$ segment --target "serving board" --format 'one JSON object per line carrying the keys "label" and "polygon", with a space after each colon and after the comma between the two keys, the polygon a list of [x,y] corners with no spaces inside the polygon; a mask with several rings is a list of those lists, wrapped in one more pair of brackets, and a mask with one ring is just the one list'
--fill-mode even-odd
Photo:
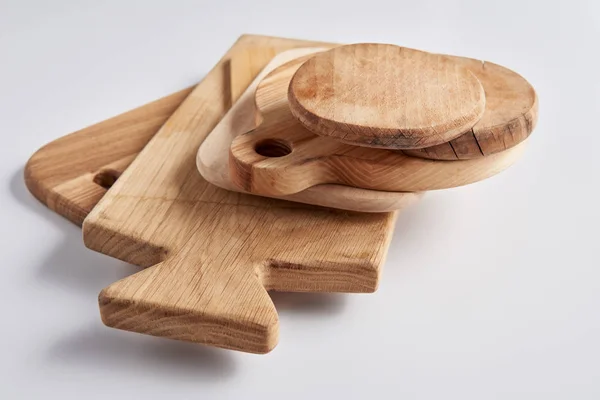
{"label": "serving board", "polygon": [[287,94],[290,111],[307,130],[319,135],[334,138],[347,144],[358,146],[392,149],[410,149],[427,147],[444,143],[457,137],[471,129],[483,115],[485,108],[485,94],[482,84],[471,71],[447,56],[389,44],[373,43],[358,43],[339,46],[310,58],[299,67],[290,82]]}
{"label": "serving board", "polygon": [[[469,184],[491,177],[513,164],[521,155],[525,146],[524,141],[534,128],[537,117],[537,98],[532,87],[516,73],[491,63],[485,68],[479,67],[483,63],[454,56],[437,56],[459,66],[470,65],[475,72],[473,76],[483,76],[484,87],[491,100],[485,110],[483,123],[477,122],[477,131],[482,137],[493,136],[483,148],[489,150],[484,157],[475,136],[470,131],[455,140],[461,144],[453,154],[466,157],[447,160],[429,159],[446,154],[442,145],[412,151],[410,156],[401,151],[357,146],[344,143],[349,137],[356,142],[358,137],[381,144],[392,140],[377,129],[379,136],[366,134],[350,124],[352,135],[347,135],[341,127],[347,123],[322,122],[323,118],[305,117],[325,131],[336,125],[335,135],[343,135],[346,139],[341,141],[324,134],[317,135],[306,128],[304,123],[293,112],[294,82],[308,64],[311,77],[316,74],[309,62],[332,50],[319,53],[307,61],[297,60],[286,63],[268,74],[256,88],[255,98],[261,117],[259,126],[233,138],[230,149],[229,176],[236,186],[248,192],[271,196],[287,196],[304,191],[316,185],[337,184],[388,192],[414,192],[449,188]],[[329,104],[343,88],[328,90],[327,82],[337,82],[343,78],[306,78],[319,81],[318,88],[311,98],[324,98],[315,103],[324,107],[314,112],[331,113],[341,119],[344,115],[332,109]],[[344,100],[341,108],[348,107],[347,101],[359,101],[354,98],[347,99],[345,93],[338,95]],[[395,142],[407,143],[404,135],[392,136]],[[500,142],[504,145],[501,151],[491,145]],[[329,68],[335,64],[328,59],[323,63]],[[354,83],[350,92],[360,89],[360,85]],[[372,109],[367,107],[367,116],[373,116]],[[447,148],[455,149],[451,143],[446,143]],[[420,141],[420,135],[410,139]],[[357,117],[348,115],[348,121]],[[393,102],[401,101],[392,96]],[[369,98],[366,93],[359,96]],[[327,92],[321,96],[320,91]]]}
{"label": "serving board", "polygon": [[421,149],[403,150],[405,154],[412,156],[440,160],[461,160],[479,158],[499,153],[517,146],[528,138],[536,127],[538,119],[538,96],[532,85],[522,76],[510,69],[492,62],[479,60],[465,57],[449,56],[454,61],[469,69],[480,81],[485,89],[486,103],[485,111],[481,119],[466,133],[448,142]]}
{"label": "serving board", "polygon": [[[259,84],[263,85],[270,81],[265,76],[279,76],[276,71],[289,72],[285,65],[289,62],[297,66],[316,53],[325,50],[325,48],[299,48],[285,51],[277,54],[253,81],[208,136],[199,148],[196,161],[198,170],[207,181],[219,187],[233,191],[244,192],[244,189],[236,185],[232,180],[229,171],[229,151],[231,144],[235,137],[256,128],[257,119],[260,115],[259,110],[267,110],[277,106],[281,99],[277,92],[285,92],[285,87],[278,90],[264,90],[268,95],[255,98],[255,93]],[[385,212],[399,210],[417,201],[423,194],[408,191],[403,193],[361,189],[349,186],[324,184],[312,187],[288,196],[272,196],[272,197],[304,203],[360,212]]]}
{"label": "serving board", "polygon": [[60,138],[44,146],[31,156],[24,169],[25,183],[31,193],[41,202],[55,212],[77,225],[81,226],[85,218],[93,208],[126,168],[194,88],[190,87],[135,109]]}
{"label": "serving board", "polygon": [[211,185],[201,177],[196,168],[195,155],[203,140],[260,71],[278,53],[292,48],[323,46],[327,44],[289,39],[247,35],[241,37],[165,123],[84,220],[83,225],[84,243],[90,248],[147,269],[104,288],[99,297],[101,316],[106,325],[121,329],[250,352],[262,353],[270,351],[278,342],[278,317],[267,290],[295,291],[372,292],[376,289],[394,225],[395,213],[353,213],[230,192]]}

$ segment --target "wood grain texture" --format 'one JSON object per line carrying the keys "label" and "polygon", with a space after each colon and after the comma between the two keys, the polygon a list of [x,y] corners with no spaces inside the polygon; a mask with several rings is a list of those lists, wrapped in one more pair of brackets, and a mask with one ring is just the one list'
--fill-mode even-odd
{"label": "wood grain texture", "polygon": [[261,36],[242,36],[172,115],[86,218],[83,224],[84,243],[92,249],[147,268],[104,289],[99,298],[102,319],[108,326],[142,333],[257,353],[269,352],[278,341],[278,316],[266,290],[354,292],[373,292],[376,288],[393,228],[395,213],[358,214],[231,192],[208,184],[196,170],[195,157],[200,144],[255,77],[276,53],[293,48],[324,45],[319,43]]}
{"label": "wood grain texture", "polygon": [[309,130],[319,135],[335,138],[345,143],[361,146],[394,149],[408,149],[428,147],[449,141],[471,129],[483,114],[485,107],[485,96],[483,88],[479,81],[467,68],[445,56],[388,44],[360,43],[338,47],[316,55],[304,63],[296,72],[289,85],[288,100],[292,114]]}
{"label": "wood grain texture", "polygon": [[31,156],[24,169],[25,183],[29,190],[39,201],[77,225],[81,225],[84,219],[113,183],[193,89],[188,88],[128,112],[60,138],[44,146]]}
{"label": "wood grain texture", "polygon": [[[325,50],[324,48],[305,48],[288,50],[279,54],[266,66],[213,130],[199,148],[196,161],[199,171],[208,182],[227,190],[244,191],[232,182],[228,167],[230,142],[237,136],[255,128],[263,113],[268,114],[268,110],[278,106],[281,102],[286,103],[286,98],[281,94],[286,92],[288,83],[295,69],[279,66],[288,62],[297,67],[317,52]],[[347,210],[365,212],[385,212],[402,209],[418,200],[422,194],[410,192],[403,193],[368,190],[340,185],[319,185],[289,196],[282,196],[278,198],[299,202]],[[279,79],[280,74],[268,74],[275,69],[286,75],[286,79]],[[254,96],[259,83],[263,89],[258,92],[261,96]]]}
{"label": "wood grain texture", "polygon": [[[489,156],[469,160],[451,161],[440,161],[406,156],[402,152],[349,145],[333,138],[315,135],[298,122],[291,112],[285,100],[286,85],[298,66],[299,62],[290,62],[278,68],[265,77],[256,91],[256,101],[261,111],[262,121],[256,129],[236,137],[232,142],[230,150],[230,175],[233,182],[247,192],[272,196],[290,195],[320,184],[339,184],[374,190],[404,192],[416,192],[454,187],[469,184],[491,177],[514,163],[522,153],[525,143]],[[274,148],[269,155],[260,150],[266,147]]]}
{"label": "wood grain texture", "polygon": [[421,149],[405,150],[404,153],[408,155],[433,159],[445,160],[468,159],[481,157],[497,153],[513,147],[525,140],[532,132],[537,124],[538,114],[538,100],[536,92],[529,82],[512,70],[490,62],[461,57],[451,57],[454,61],[460,63],[473,72],[483,85],[486,97],[486,108],[482,117],[473,127],[470,131],[448,142],[431,147]]}

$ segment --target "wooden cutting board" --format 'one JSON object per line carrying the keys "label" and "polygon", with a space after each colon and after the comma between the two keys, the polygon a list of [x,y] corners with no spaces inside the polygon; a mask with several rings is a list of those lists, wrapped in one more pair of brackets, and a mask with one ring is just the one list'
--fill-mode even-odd
{"label": "wooden cutting board", "polygon": [[[480,140],[470,131],[446,144],[411,151],[410,156],[400,151],[359,146],[343,143],[364,140],[381,144],[393,140],[396,145],[414,140],[420,141],[422,136],[410,134],[414,129],[392,133],[389,128],[374,126],[378,121],[385,127],[392,122],[379,118],[368,102],[359,99],[369,98],[370,83],[365,89],[355,81],[366,76],[353,79],[341,76],[323,78],[321,69],[339,68],[339,63],[326,59],[322,68],[317,68],[309,63],[333,51],[319,53],[303,63],[291,61],[270,72],[257,86],[255,97],[261,116],[259,127],[233,137],[230,149],[229,176],[236,186],[247,192],[277,197],[288,196],[328,184],[340,184],[360,188],[388,192],[414,192],[449,188],[473,183],[490,177],[509,167],[522,155],[526,139],[533,129],[537,118],[537,98],[531,85],[517,74],[505,68],[489,63],[487,68],[480,67],[484,63],[460,57],[436,55],[433,63],[438,68],[438,57],[462,68],[458,71],[474,71],[473,77],[482,75],[486,93],[490,99],[482,119],[476,125]],[[342,104],[337,108],[362,110],[363,120],[372,122],[359,129],[354,114],[339,112],[330,104],[335,100]],[[311,82],[319,89],[307,94],[305,89],[295,87],[294,82],[306,68],[310,76],[303,79]],[[393,120],[411,127],[430,126],[418,118],[401,118],[397,116]],[[433,116],[434,121],[442,121],[450,115],[463,115],[460,108],[446,108],[444,112]],[[344,79],[352,83],[349,97],[342,86],[327,91],[328,84],[346,85]],[[309,116],[293,109],[304,107],[293,103],[304,101],[306,107],[313,109]],[[448,161],[429,158],[443,158],[449,147],[456,157]],[[312,124],[322,130],[318,136],[304,125]],[[376,63],[377,72],[384,72],[383,76],[394,75]],[[390,95],[392,104],[406,101]],[[301,95],[310,99],[299,101],[293,99]],[[330,136],[343,135],[344,142]],[[429,100],[425,99],[416,103],[426,105]],[[480,148],[478,140],[487,145]],[[423,128],[415,129],[420,132],[428,132]],[[426,91],[421,97],[429,98]],[[345,133],[344,129],[350,129],[351,134]],[[355,91],[361,92],[359,96],[354,96]],[[360,45],[340,47],[353,48]],[[359,61],[365,63],[364,56]]]}
{"label": "wooden cutting board", "polygon": [[26,185],[30,191],[40,202],[77,225],[81,226],[85,218],[121,174],[182,102],[191,92],[193,88],[188,88],[155,101],[133,110],[60,138],[42,147],[27,162],[24,171]]}
{"label": "wooden cutting board", "polygon": [[315,55],[301,65],[289,83],[288,99],[291,112],[309,131],[322,136],[331,137],[348,144],[359,146],[392,149],[410,149],[427,147],[447,142],[470,130],[483,115],[485,108],[485,94],[482,84],[471,71],[447,56],[389,44],[373,43],[359,43],[340,46]]}
{"label": "wooden cutting board", "polygon": [[[388,44],[361,43],[342,46],[317,54],[299,67],[292,78],[285,80],[285,94],[288,98],[291,113],[312,133],[335,138],[345,143],[362,146],[404,150],[405,154],[432,159],[449,160],[479,158],[514,147],[530,135],[537,121],[538,104],[536,92],[528,81],[512,70],[490,62],[464,57],[430,53]],[[441,142],[432,146],[432,141]]]}
{"label": "wooden cutting board", "polygon": [[[254,98],[259,85],[270,83],[264,76],[273,76],[272,71],[289,71],[286,66],[289,61],[293,65],[299,65],[313,55],[327,49],[321,48],[298,48],[282,52],[275,56],[253,81],[208,136],[199,148],[196,161],[199,172],[209,182],[219,187],[233,191],[244,192],[243,188],[236,185],[232,180],[229,171],[229,149],[234,138],[255,128],[260,117],[259,110],[269,109],[277,106],[286,90],[286,87],[278,87],[279,90],[265,90],[269,94],[276,94]],[[402,193],[370,190],[341,185],[325,185],[316,186],[289,196],[272,196],[275,198],[347,210],[363,212],[385,212],[399,210],[415,202],[421,197],[421,193],[407,192]],[[277,92],[281,92],[281,96],[277,96]]]}
{"label": "wooden cutting board", "polygon": [[266,290],[334,292],[373,292],[376,288],[393,229],[395,213],[352,213],[231,192],[215,187],[202,179],[196,168],[195,156],[200,144],[254,78],[276,53],[292,48],[327,45],[321,43],[260,36],[242,36],[178,108],[99,202],[83,222],[84,243],[92,249],[147,268],[104,289],[99,296],[101,316],[106,325],[121,329],[250,352],[269,352],[278,342],[278,316]]}

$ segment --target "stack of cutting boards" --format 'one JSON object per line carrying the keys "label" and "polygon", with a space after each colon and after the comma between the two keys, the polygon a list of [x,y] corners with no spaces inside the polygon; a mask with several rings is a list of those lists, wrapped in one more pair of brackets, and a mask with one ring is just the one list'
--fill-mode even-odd
{"label": "stack of cutting boards", "polygon": [[267,290],[318,292],[375,292],[392,233],[396,211],[418,200],[423,191],[463,185],[484,179],[510,166],[518,157],[537,120],[537,98],[531,86],[519,75],[501,66],[469,59],[427,53],[391,45],[363,44],[346,46],[260,36],[242,36],[196,88],[184,91],[68,136],[41,148],[28,162],[25,180],[34,195],[54,210],[83,226],[84,242],[89,248],[145,268],[140,272],[106,287],[98,296],[103,323],[119,329],[257,353],[269,352],[278,342],[278,317]]}

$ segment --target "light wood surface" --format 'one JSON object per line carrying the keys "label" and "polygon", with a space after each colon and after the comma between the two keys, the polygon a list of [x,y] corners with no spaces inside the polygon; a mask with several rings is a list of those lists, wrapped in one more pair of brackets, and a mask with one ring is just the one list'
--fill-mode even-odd
{"label": "light wood surface", "polygon": [[512,70],[490,62],[461,57],[451,57],[454,61],[462,64],[475,74],[482,84],[485,90],[486,100],[486,108],[482,117],[470,131],[449,142],[422,149],[404,150],[405,154],[425,158],[445,160],[468,159],[481,157],[499,152],[514,147],[526,139],[532,132],[536,125],[538,117],[538,100],[535,90],[528,81]]}
{"label": "light wood surface", "polygon": [[286,86],[298,67],[299,62],[290,62],[274,70],[262,81],[256,92],[256,100],[261,112],[262,120],[258,128],[234,138],[230,150],[230,179],[238,186],[251,193],[273,196],[291,195],[321,184],[340,184],[383,191],[415,192],[448,188],[469,184],[491,177],[511,165],[520,157],[525,143],[491,155],[470,160],[442,161],[407,156],[402,152],[349,145],[333,138],[315,135],[300,124],[290,111],[285,99]]}
{"label": "light wood surface", "polygon": [[[317,52],[325,50],[324,48],[304,48],[285,51],[274,57],[255,79],[200,146],[197,156],[198,170],[207,181],[224,189],[245,192],[233,182],[229,173],[229,150],[232,140],[238,135],[254,129],[263,114],[268,114],[269,110],[287,103],[285,96],[280,95],[286,91],[294,69],[280,65],[290,62],[292,66],[298,66]],[[404,193],[368,190],[348,186],[327,184],[316,186],[292,195],[277,197],[282,199],[346,210],[366,212],[385,212],[402,209],[415,202],[421,197],[420,193],[408,192]],[[279,73],[285,75],[286,79],[280,79]],[[268,74],[273,70],[278,70],[277,74]],[[257,91],[260,82],[261,90]],[[255,93],[261,94],[255,97]]]}
{"label": "light wood surface", "polygon": [[25,183],[32,194],[40,201],[48,207],[77,225],[81,225],[85,218],[114,182],[187,96],[193,88],[188,88],[155,101],[133,110],[55,140],[39,149],[28,161],[24,170]]}
{"label": "light wood surface", "polygon": [[304,63],[297,71],[289,85],[289,104],[292,114],[309,130],[317,134],[334,138],[352,145],[393,149],[409,149],[426,147],[444,143],[470,130],[481,117],[485,108],[485,97],[483,88],[479,81],[467,68],[445,56],[388,44],[361,43],[337,47],[316,55]]}
{"label": "light wood surface", "polygon": [[278,342],[278,317],[266,290],[303,291],[369,292],[376,289],[393,229],[395,213],[354,213],[226,191],[206,182],[197,171],[195,157],[200,144],[255,77],[276,53],[296,47],[323,46],[319,43],[258,36],[242,36],[179,107],[100,201],[83,223],[84,243],[90,248],[137,265],[148,268],[105,288],[99,297],[102,320],[109,326],[142,333],[257,353],[269,352]]}

